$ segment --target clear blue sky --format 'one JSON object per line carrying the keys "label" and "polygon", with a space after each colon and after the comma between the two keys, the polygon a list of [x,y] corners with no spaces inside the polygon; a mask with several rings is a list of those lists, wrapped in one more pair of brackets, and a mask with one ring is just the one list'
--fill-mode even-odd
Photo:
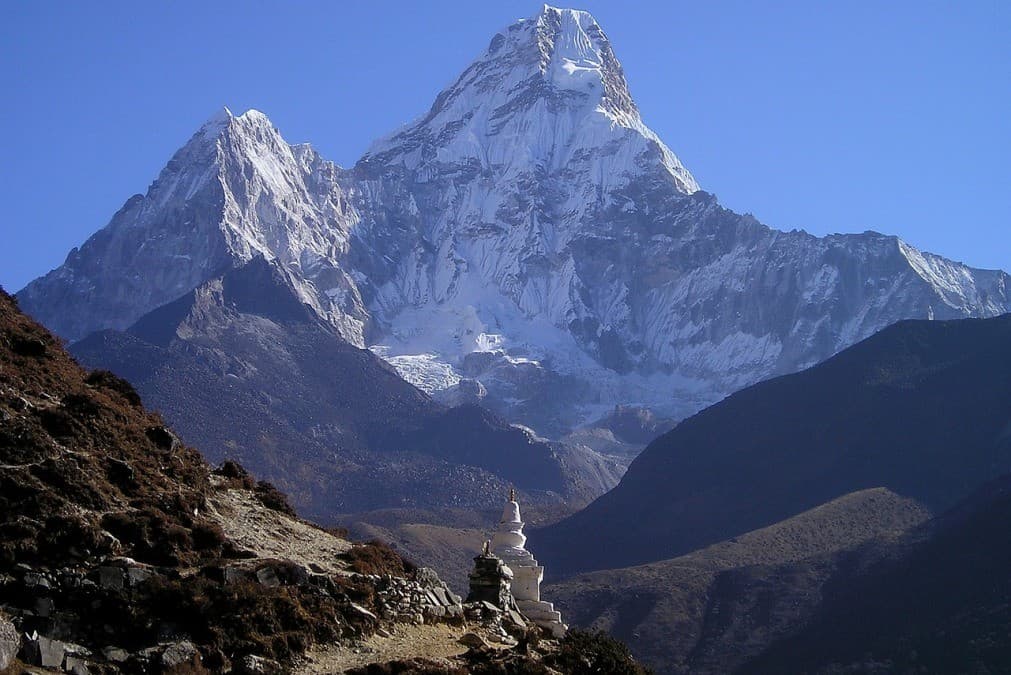
{"label": "clear blue sky", "polygon": [[[913,245],[982,267],[1011,269],[1011,1],[995,0],[968,2],[901,1],[773,2],[585,1],[576,6],[592,11],[611,39],[644,118],[693,171],[703,188],[718,195],[724,204],[781,229],[802,228],[817,234],[874,229],[902,236]],[[2,144],[0,283],[11,291],[62,262],[68,250],[102,227],[131,194],[143,192],[172,154],[221,104],[240,112],[252,106],[267,113],[290,142],[309,141],[337,163],[352,165],[373,139],[424,112],[437,94],[479,54],[497,30],[540,9],[537,2],[196,2],[4,2],[0,8],[0,73]]]}

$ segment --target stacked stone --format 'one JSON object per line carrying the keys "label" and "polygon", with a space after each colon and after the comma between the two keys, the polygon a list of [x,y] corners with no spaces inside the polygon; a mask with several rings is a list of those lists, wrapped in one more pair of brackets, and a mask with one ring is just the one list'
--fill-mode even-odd
{"label": "stacked stone", "polygon": [[15,625],[9,619],[4,612],[0,611],[0,672],[4,671],[11,666],[20,649],[20,635]]}
{"label": "stacked stone", "polygon": [[[96,599],[117,598],[129,602],[134,589],[150,579],[165,576],[175,570],[154,567],[126,558],[106,558],[94,567],[51,570],[18,563],[9,574],[0,573],[0,671],[9,666],[16,653],[26,664],[77,675],[124,672],[161,672],[176,668],[202,670],[200,650],[189,640],[171,638],[143,649],[127,651],[112,645],[96,650],[66,640],[68,636],[84,632],[78,626],[88,619],[67,608],[67,598],[85,596]],[[383,635],[382,620],[414,623],[463,622],[462,598],[452,592],[433,570],[422,568],[413,579],[352,573],[328,574],[312,564],[308,568],[289,561],[250,559],[203,567],[201,575],[223,585],[254,583],[267,587],[296,586],[341,599],[347,620],[345,637],[360,638],[374,631]],[[352,577],[367,581],[375,590],[376,603],[372,610],[350,601],[339,578]],[[234,664],[233,673],[281,672],[281,666],[268,658],[249,656]],[[116,631],[110,625],[105,631],[111,635]]]}
{"label": "stacked stone", "polygon": [[463,609],[460,596],[453,593],[434,571],[428,568],[421,568],[416,574],[414,580],[391,576],[373,577],[377,588],[377,604],[382,618],[394,622],[419,624],[462,619]]}
{"label": "stacked stone", "polygon": [[503,562],[499,557],[486,552],[474,558],[475,566],[469,576],[469,592],[467,598],[467,603],[487,602],[502,610],[512,607],[514,603],[511,588],[513,573]]}

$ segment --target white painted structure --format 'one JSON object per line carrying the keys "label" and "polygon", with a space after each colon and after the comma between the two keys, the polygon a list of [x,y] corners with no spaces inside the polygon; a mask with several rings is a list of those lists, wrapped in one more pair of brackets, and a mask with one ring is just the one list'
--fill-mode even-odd
{"label": "white painted structure", "polygon": [[515,490],[511,490],[500,521],[491,543],[492,552],[503,560],[513,573],[512,593],[517,606],[523,615],[538,625],[550,630],[556,637],[563,637],[568,627],[562,622],[560,611],[556,611],[551,603],[541,600],[539,587],[543,577],[544,568],[538,564],[532,554],[525,549],[526,538],[522,531],[524,526],[515,496]]}

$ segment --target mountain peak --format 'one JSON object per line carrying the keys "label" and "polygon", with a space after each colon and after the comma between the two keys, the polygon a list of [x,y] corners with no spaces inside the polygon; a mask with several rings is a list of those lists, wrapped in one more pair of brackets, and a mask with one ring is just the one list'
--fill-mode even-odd
{"label": "mountain peak", "polygon": [[223,106],[215,112],[207,121],[205,125],[226,123],[233,118],[233,114],[227,106]]}
{"label": "mountain peak", "polygon": [[227,106],[222,106],[201,126],[198,132],[198,136],[205,139],[213,139],[218,137],[228,126],[233,118],[231,110]]}
{"label": "mountain peak", "polygon": [[[604,32],[591,14],[581,10],[561,9],[545,5],[536,19],[539,47],[542,54],[542,71],[549,82],[560,89],[575,90],[599,95],[601,108],[612,117],[638,118],[638,112],[629,92],[623,71]],[[628,118],[615,121],[628,122]]]}
{"label": "mountain peak", "polygon": [[250,109],[237,116],[226,106],[222,106],[201,126],[197,134],[198,139],[214,140],[218,138],[236,122],[249,128],[263,127],[274,128],[266,114],[256,109]]}
{"label": "mountain peak", "polygon": [[668,174],[677,192],[687,195],[700,189],[692,176],[676,157],[643,122],[628,90],[623,71],[603,30],[589,12],[545,6],[537,15],[513,23],[495,35],[486,50],[448,87],[439,94],[427,114],[372,145],[362,162],[400,166],[413,171],[424,165],[466,164],[498,175],[576,172],[598,177],[601,195],[629,182],[633,175],[657,169]]}

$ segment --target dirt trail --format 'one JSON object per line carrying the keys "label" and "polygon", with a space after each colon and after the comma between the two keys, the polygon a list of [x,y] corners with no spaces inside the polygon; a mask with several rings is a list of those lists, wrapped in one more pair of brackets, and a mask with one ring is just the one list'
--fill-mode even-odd
{"label": "dirt trail", "polygon": [[456,665],[446,659],[467,652],[467,647],[458,643],[459,637],[475,628],[455,627],[444,624],[430,625],[418,625],[398,624],[390,637],[372,636],[355,646],[338,646],[330,645],[313,647],[308,652],[302,665],[294,672],[298,675],[309,675],[321,673],[340,673],[352,668],[399,659],[424,658],[449,666]]}

